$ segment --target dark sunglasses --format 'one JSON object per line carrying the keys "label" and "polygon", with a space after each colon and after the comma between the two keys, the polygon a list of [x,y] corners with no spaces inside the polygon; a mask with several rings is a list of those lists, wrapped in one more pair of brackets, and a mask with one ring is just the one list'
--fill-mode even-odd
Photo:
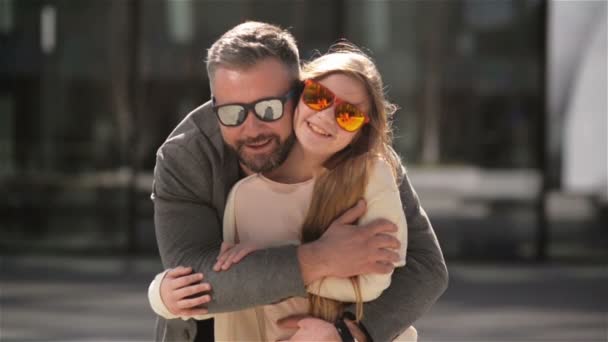
{"label": "dark sunglasses", "polygon": [[315,111],[321,111],[335,104],[334,113],[336,121],[339,127],[349,132],[353,132],[358,130],[365,124],[369,122],[369,117],[362,111],[353,104],[346,102],[339,98],[330,90],[315,80],[309,79],[304,81],[304,87],[302,93],[302,102]]}
{"label": "dark sunglasses", "polygon": [[233,103],[216,106],[216,99],[212,95],[212,103],[213,109],[222,125],[232,127],[241,125],[246,119],[249,112],[253,111],[258,119],[266,122],[270,122],[278,120],[283,116],[284,108],[284,104],[291,98],[297,96],[301,88],[297,87],[293,87],[288,93],[281,97],[272,97],[260,99],[254,102],[248,103]]}

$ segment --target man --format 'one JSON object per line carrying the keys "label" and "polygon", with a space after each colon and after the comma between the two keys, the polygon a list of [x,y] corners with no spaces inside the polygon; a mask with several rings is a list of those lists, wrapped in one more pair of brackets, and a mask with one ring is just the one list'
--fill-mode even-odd
{"label": "man", "polygon": [[[158,151],[154,179],[155,225],[160,254],[165,267],[188,266],[204,275],[205,279],[213,288],[210,296],[188,297],[209,287],[201,284],[196,292],[183,292],[180,298],[163,297],[174,288],[184,286],[173,277],[183,271],[169,273],[160,284],[162,300],[173,314],[182,315],[232,311],[276,302],[289,297],[306,295],[305,285],[327,276],[347,277],[364,273],[386,273],[392,270],[398,242],[388,234],[396,228],[389,222],[379,221],[357,228],[351,225],[365,210],[364,205],[358,205],[336,220],[319,240],[298,246],[284,246],[255,252],[225,272],[214,272],[212,268],[220,251],[223,213],[227,194],[237,180],[250,173],[271,171],[284,161],[294,140],[292,125],[293,110],[298,98],[285,98],[280,116],[273,121],[262,121],[255,112],[254,104],[266,98],[277,98],[289,93],[299,79],[299,60],[297,46],[291,34],[273,25],[249,22],[237,26],[223,35],[208,51],[207,68],[215,105],[246,104],[249,112],[235,113],[243,123],[237,126],[219,125],[212,108],[212,103],[206,103],[189,114],[176,128]],[[359,326],[346,318],[347,329],[358,340],[388,341],[394,338],[428,310],[447,286],[447,270],[434,233],[406,176],[400,188],[408,225],[407,266],[395,269],[390,287],[376,300],[365,305],[365,318]],[[202,328],[202,322],[158,319],[157,341],[194,340],[197,324]],[[348,332],[317,319],[305,319],[298,322],[299,330],[294,337],[302,339],[345,339]],[[206,309],[182,310],[194,304],[205,304]],[[203,338],[200,330],[197,339]]]}

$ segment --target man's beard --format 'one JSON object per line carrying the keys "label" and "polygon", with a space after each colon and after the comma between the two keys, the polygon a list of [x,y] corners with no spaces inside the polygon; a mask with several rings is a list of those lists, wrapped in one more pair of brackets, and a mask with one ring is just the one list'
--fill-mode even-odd
{"label": "man's beard", "polygon": [[[237,155],[240,163],[251,171],[257,173],[261,173],[270,171],[281,165],[286,159],[295,141],[295,135],[293,130],[290,135],[281,143],[279,136],[274,134],[266,135],[260,135],[256,137],[237,141],[235,146],[228,145]],[[253,144],[271,138],[269,144],[276,144],[276,147],[269,153],[254,155],[248,155],[245,151],[245,144]]]}

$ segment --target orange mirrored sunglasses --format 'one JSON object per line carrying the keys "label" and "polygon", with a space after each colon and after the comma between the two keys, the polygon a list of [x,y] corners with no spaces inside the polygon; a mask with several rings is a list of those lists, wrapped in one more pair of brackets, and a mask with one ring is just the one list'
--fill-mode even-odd
{"label": "orange mirrored sunglasses", "polygon": [[315,80],[309,79],[304,81],[304,87],[302,93],[302,100],[311,110],[320,111],[335,105],[334,110],[335,119],[339,127],[349,132],[355,132],[365,124],[369,122],[369,117],[362,111],[353,104],[346,102],[339,98],[330,90]]}

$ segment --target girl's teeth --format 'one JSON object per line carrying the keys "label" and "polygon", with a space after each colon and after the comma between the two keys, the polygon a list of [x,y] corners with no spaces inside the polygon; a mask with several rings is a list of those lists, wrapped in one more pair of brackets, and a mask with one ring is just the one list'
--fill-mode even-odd
{"label": "girl's teeth", "polygon": [[309,127],[315,132],[322,135],[327,136],[329,137],[330,135],[326,132],[323,130],[322,130],[316,126],[311,124],[312,123],[308,123]]}

